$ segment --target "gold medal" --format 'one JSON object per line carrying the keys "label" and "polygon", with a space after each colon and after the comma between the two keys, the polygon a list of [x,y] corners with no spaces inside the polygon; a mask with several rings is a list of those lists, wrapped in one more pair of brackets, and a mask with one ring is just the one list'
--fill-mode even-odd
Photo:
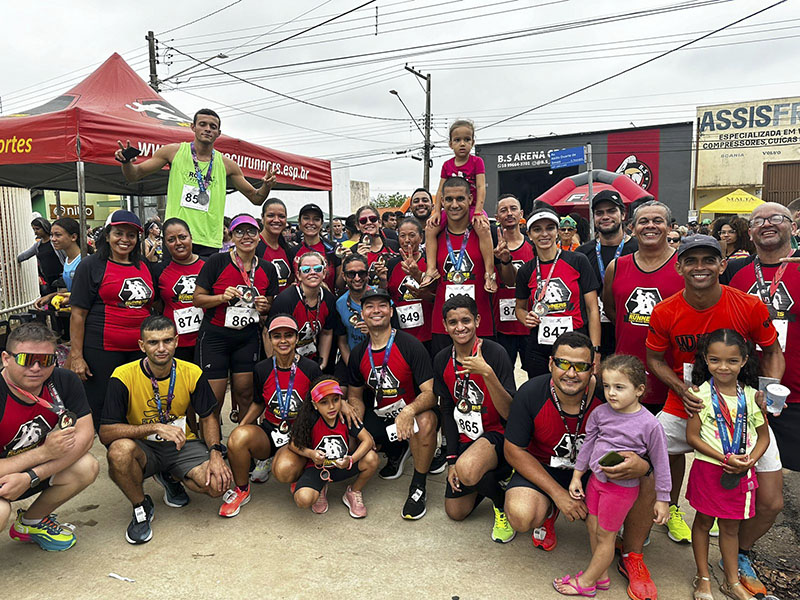
{"label": "gold medal", "polygon": [[537,301],[534,305],[532,311],[540,318],[546,315],[550,312],[549,306],[545,302],[541,301]]}

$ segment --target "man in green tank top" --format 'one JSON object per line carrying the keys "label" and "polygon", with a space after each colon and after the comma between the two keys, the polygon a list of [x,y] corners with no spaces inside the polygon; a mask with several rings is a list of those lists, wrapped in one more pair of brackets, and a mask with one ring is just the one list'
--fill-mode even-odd
{"label": "man in green tank top", "polygon": [[128,182],[134,182],[160,170],[169,163],[170,167],[165,218],[178,217],[186,221],[190,228],[193,240],[193,251],[202,256],[208,256],[219,251],[223,240],[223,225],[227,177],[234,187],[257,206],[263,204],[276,180],[276,171],[268,170],[262,179],[262,184],[257,190],[246,180],[239,165],[212,148],[214,143],[221,134],[219,115],[211,109],[201,109],[194,116],[191,128],[195,135],[195,141],[169,144],[158,149],[152,157],[138,164],[134,164],[135,159],[126,159],[123,152],[131,147],[129,140],[126,147],[119,141],[119,148],[115,153],[115,159],[122,163],[123,174]]}

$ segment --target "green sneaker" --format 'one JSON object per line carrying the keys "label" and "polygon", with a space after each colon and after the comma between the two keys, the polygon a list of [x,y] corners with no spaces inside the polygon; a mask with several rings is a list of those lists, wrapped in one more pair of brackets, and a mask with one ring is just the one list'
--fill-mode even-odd
{"label": "green sneaker", "polygon": [[719,529],[718,520],[715,518],[712,526],[709,532],[709,536],[712,537],[719,537]]}
{"label": "green sneaker", "polygon": [[495,507],[494,508],[494,525],[492,530],[491,539],[496,542],[501,543],[507,543],[513,540],[516,534],[510,525],[504,512]]}
{"label": "green sneaker", "polygon": [[69,549],[75,544],[76,540],[72,529],[59,523],[55,518],[54,514],[49,515],[35,525],[24,525],[21,520],[24,509],[19,509],[15,520],[9,532],[11,538],[19,541],[36,543],[43,549],[49,551],[61,551]]}
{"label": "green sneaker", "polygon": [[677,505],[670,505],[669,510],[670,510],[669,519],[667,523],[668,537],[675,542],[680,543],[691,543],[691,530],[683,518],[685,514],[683,511],[680,511]]}

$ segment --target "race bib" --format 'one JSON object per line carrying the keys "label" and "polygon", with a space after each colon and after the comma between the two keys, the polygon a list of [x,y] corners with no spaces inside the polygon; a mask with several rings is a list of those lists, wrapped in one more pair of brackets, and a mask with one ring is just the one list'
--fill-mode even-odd
{"label": "race bib", "polygon": [[199,307],[194,306],[175,310],[173,317],[176,328],[178,334],[187,334],[197,332],[199,329],[203,319],[204,311]]}
{"label": "race bib", "polygon": [[[198,187],[190,185],[184,185],[183,188],[180,204],[181,207],[208,213],[210,202],[203,204],[199,202],[200,191]],[[207,189],[206,193],[209,193]]]}
{"label": "race bib", "polygon": [[272,440],[273,444],[276,449],[284,446],[288,443],[290,438],[289,433],[281,434],[277,428],[275,428],[270,431],[270,436]]}
{"label": "race bib", "polygon": [[454,411],[454,417],[460,434],[466,435],[470,440],[475,440],[483,434],[483,425],[480,411],[474,411],[470,409],[465,415],[456,408]]}
{"label": "race bib", "polygon": [[475,284],[448,284],[445,288],[444,299],[446,301],[452,297],[458,295],[468,295],[475,301]]}
{"label": "race bib", "polygon": [[565,457],[552,456],[550,459],[550,467],[554,468],[574,470],[576,464]]}
{"label": "race bib", "polygon": [[602,300],[598,295],[598,300],[600,316],[600,322],[611,323],[610,319],[606,316],[604,309],[604,305]]}
{"label": "race bib", "polygon": [[397,313],[400,328],[405,329],[421,326],[425,324],[424,317],[421,303],[414,303],[401,306],[396,306],[395,309]]}
{"label": "race bib", "polygon": [[259,319],[258,314],[255,308],[241,307],[228,307],[226,311],[224,326],[228,328],[240,330],[253,323],[257,323]]}
{"label": "race bib", "polygon": [[568,316],[561,316],[557,317],[545,316],[541,318],[538,328],[538,343],[542,345],[552,345],[561,334],[573,331],[573,326],[572,317]]}
{"label": "race bib", "polygon": [[786,347],[788,328],[788,321],[783,319],[775,319],[771,322],[777,331],[778,335],[778,340],[782,351],[785,352],[786,351]]}
{"label": "race bib", "polygon": [[[186,417],[184,416],[169,423],[170,427],[171,426],[177,427],[181,429],[186,433]],[[167,440],[165,440],[157,434],[150,434],[146,439],[150,441],[163,442]]]}
{"label": "race bib", "polygon": [[374,410],[376,416],[386,419],[394,420],[407,404],[403,398],[389,405]]}
{"label": "race bib", "polygon": [[500,321],[503,322],[517,321],[515,312],[516,300],[513,298],[508,298],[506,299],[499,299],[499,305]]}

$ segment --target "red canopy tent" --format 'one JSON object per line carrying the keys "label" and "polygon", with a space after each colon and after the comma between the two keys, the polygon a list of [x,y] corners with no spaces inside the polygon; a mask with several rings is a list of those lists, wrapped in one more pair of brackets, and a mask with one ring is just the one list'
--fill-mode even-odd
{"label": "red canopy tent", "polygon": [[[588,172],[583,172],[562,180],[534,200],[546,202],[559,212],[566,213],[575,211],[588,213],[589,208]],[[610,189],[618,192],[626,205],[636,201],[655,199],[652,195],[623,174],[596,169],[591,171],[592,175],[592,197],[602,190]]]}
{"label": "red canopy tent", "polygon": [[[85,204],[85,192],[131,195],[161,195],[167,192],[168,170],[131,184],[125,181],[118,162],[113,158],[119,140],[128,140],[141,150],[143,158],[150,156],[161,146],[170,143],[192,140],[191,118],[170,104],[144,82],[116,52],[83,81],[67,92],[43,105],[24,112],[0,118],[0,185],[19,187],[78,191],[81,214]],[[273,150],[222,134],[215,143],[215,148],[239,164],[246,178],[254,182],[260,179],[269,167],[277,170],[277,189],[332,190],[331,162]]]}

